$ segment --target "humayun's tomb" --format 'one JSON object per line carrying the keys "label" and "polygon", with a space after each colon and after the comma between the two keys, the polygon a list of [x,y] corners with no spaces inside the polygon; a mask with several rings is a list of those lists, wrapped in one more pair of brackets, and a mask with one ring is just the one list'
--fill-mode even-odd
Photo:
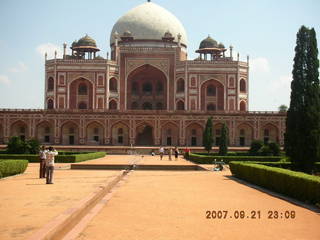
{"label": "humayun's tomb", "polygon": [[115,24],[110,35],[111,54],[105,59],[96,54],[99,50],[94,39],[87,35],[71,44],[72,55],[66,55],[67,44],[64,44],[63,58],[45,59],[45,86],[44,109],[38,110],[26,109],[0,109],[0,144],[7,143],[11,136],[19,136],[24,139],[36,138],[42,143],[60,145],[109,145],[113,146],[150,145],[201,146],[203,131],[208,117],[213,116],[215,144],[219,141],[220,129],[225,121],[229,128],[230,146],[249,146],[253,139],[278,142],[283,146],[286,113],[272,112],[248,112],[249,100],[249,60],[243,62],[239,60],[239,55],[233,57],[232,48],[226,47],[209,36],[201,42],[198,51],[199,57],[189,61],[187,57],[187,35],[183,26],[177,18],[165,9],[152,2],[147,2],[134,8],[121,17]]}

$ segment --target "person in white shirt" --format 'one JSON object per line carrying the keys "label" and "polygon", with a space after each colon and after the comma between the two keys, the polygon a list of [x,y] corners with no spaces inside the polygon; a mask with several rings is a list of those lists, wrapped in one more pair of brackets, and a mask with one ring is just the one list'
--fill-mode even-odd
{"label": "person in white shirt", "polygon": [[49,184],[53,184],[53,180],[54,164],[55,156],[59,154],[58,153],[53,147],[49,147],[49,149],[46,153],[46,183]]}
{"label": "person in white shirt", "polygon": [[39,174],[39,178],[45,178],[46,168],[46,155],[47,149],[46,151],[45,146],[42,146],[40,151],[39,152],[40,168]]}
{"label": "person in white shirt", "polygon": [[162,160],[164,153],[164,148],[161,146],[159,149],[160,160]]}

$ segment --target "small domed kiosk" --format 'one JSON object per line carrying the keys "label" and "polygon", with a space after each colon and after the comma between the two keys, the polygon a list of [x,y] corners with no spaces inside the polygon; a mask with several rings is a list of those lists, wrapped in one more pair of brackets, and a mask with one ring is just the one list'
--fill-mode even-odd
{"label": "small domed kiosk", "polygon": [[91,59],[96,58],[96,52],[101,51],[99,50],[101,49],[97,48],[96,41],[92,38],[86,34],[86,35],[77,41],[74,41],[70,47],[72,51],[72,56],[77,58],[84,59]]}
{"label": "small domed kiosk", "polygon": [[[210,37],[210,34],[207,38],[202,41],[201,42],[199,48],[199,49],[195,52],[200,54],[199,59],[200,60],[212,60],[223,57],[225,57],[225,54],[224,54],[227,49],[225,47],[222,43],[218,43],[217,41]],[[208,55],[209,55],[209,59],[208,59]]]}

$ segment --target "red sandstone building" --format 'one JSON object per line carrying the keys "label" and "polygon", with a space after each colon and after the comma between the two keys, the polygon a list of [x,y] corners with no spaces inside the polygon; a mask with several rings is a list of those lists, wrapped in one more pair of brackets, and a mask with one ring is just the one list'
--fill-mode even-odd
{"label": "red sandstone building", "polygon": [[10,136],[20,136],[24,138],[37,138],[41,143],[63,145],[158,145],[201,146],[204,127],[209,116],[213,117],[215,142],[219,142],[220,130],[224,121],[229,126],[230,146],[248,146],[254,138],[266,141],[273,141],[283,144],[283,136],[285,125],[285,114],[276,112],[248,112],[249,96],[248,90],[249,80],[249,63],[240,61],[238,56],[234,59],[231,46],[226,57],[226,47],[210,37],[203,40],[197,52],[200,56],[192,61],[187,59],[187,37],[185,29],[176,17],[166,10],[150,1],[131,10],[119,19],[113,27],[110,38],[111,55],[109,59],[104,59],[96,54],[99,50],[95,41],[87,35],[71,44],[72,54],[67,56],[65,43],[63,59],[56,58],[45,61],[45,110],[14,110],[8,109],[0,110],[0,143],[6,143]]}

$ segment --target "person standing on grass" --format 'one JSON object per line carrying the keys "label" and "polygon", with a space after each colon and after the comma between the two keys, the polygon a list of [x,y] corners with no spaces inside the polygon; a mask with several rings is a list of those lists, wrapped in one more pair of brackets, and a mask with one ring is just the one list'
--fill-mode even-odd
{"label": "person standing on grass", "polygon": [[46,155],[47,149],[46,151],[45,146],[42,146],[39,152],[40,168],[39,174],[39,178],[45,178],[46,174]]}
{"label": "person standing on grass", "polygon": [[159,149],[160,160],[162,160],[164,153],[164,148],[161,146]]}
{"label": "person standing on grass", "polygon": [[59,154],[58,153],[54,148],[50,146],[49,149],[46,154],[46,184],[53,184],[53,180],[54,164],[55,156]]}
{"label": "person standing on grass", "polygon": [[175,158],[176,162],[178,160],[179,150],[177,147],[177,145],[174,150]]}

